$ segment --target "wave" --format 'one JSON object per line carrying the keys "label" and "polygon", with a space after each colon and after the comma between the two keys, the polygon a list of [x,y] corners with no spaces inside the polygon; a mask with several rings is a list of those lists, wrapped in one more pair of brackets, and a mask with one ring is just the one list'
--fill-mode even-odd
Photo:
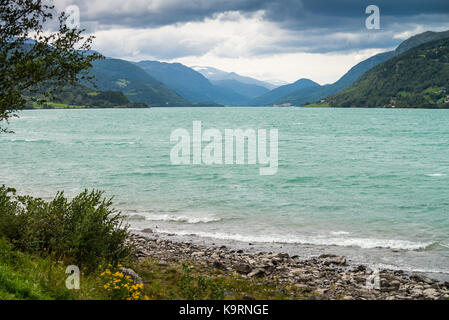
{"label": "wave", "polygon": [[126,218],[127,220],[132,221],[141,221],[146,220],[145,216],[137,214],[133,214],[131,215],[127,215]]}
{"label": "wave", "polygon": [[331,231],[330,234],[335,236],[344,235],[349,235],[349,232],[343,231]]}
{"label": "wave", "polygon": [[392,264],[376,263],[372,263],[368,265],[373,269],[384,270],[384,269],[411,272],[425,273],[440,274],[449,274],[449,271],[444,269],[432,269],[415,267],[405,265],[403,266],[397,266]]}
{"label": "wave", "polygon": [[188,215],[160,214],[141,213],[134,215],[130,215],[130,217],[136,216],[145,218],[138,220],[155,221],[174,222],[191,224],[206,223],[217,222],[223,219],[213,216],[201,215]]}
{"label": "wave", "polygon": [[197,232],[198,231],[178,231],[158,230],[158,232],[175,234],[181,236],[194,236],[243,242],[264,243],[294,244],[305,245],[333,246],[358,247],[365,249],[384,248],[388,249],[409,250],[418,250],[425,249],[434,243],[431,242],[414,242],[406,240],[386,239],[358,238],[328,237],[323,236],[315,237],[289,237],[273,235],[266,235],[262,236],[256,235],[248,235],[225,233]]}
{"label": "wave", "polygon": [[51,140],[39,139],[11,139],[10,142],[19,143],[30,143],[28,142],[35,143],[52,143],[52,141]]}
{"label": "wave", "polygon": [[426,174],[426,176],[431,177],[441,177],[446,176],[446,174],[440,173],[435,173],[431,174]]}
{"label": "wave", "polygon": [[169,175],[169,173],[165,172],[125,172],[121,173],[115,173],[111,174],[111,177],[147,177],[156,176],[165,177]]}
{"label": "wave", "polygon": [[439,245],[445,248],[449,249],[449,244],[442,243],[438,243]]}
{"label": "wave", "polygon": [[126,145],[134,145],[137,143],[133,141],[118,141],[116,142],[99,142],[99,144],[107,146],[111,146],[112,144],[112,146],[117,145],[117,146]]}

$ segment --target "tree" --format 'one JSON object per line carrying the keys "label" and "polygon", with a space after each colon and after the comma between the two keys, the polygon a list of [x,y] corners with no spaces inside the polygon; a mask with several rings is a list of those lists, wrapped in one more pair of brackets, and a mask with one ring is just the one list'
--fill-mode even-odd
{"label": "tree", "polygon": [[[75,85],[83,81],[92,82],[92,77],[90,77],[88,71],[92,66],[91,62],[102,56],[90,51],[93,37],[86,37],[82,35],[85,30],[76,28],[69,28],[66,23],[67,15],[63,13],[55,18],[56,13],[53,5],[47,5],[48,1],[42,0],[0,0],[0,132],[7,132],[5,125],[11,117],[17,116],[17,111],[25,107],[28,100],[37,101],[41,103],[52,97],[56,91],[65,85]],[[51,32],[44,30],[52,20],[57,21],[59,26],[57,31]]]}

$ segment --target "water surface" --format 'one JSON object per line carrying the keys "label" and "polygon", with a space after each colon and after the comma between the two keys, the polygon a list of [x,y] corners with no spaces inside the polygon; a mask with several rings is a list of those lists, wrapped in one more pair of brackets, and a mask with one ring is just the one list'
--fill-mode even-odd
{"label": "water surface", "polygon": [[[98,188],[115,197],[115,205],[129,215],[132,227],[136,229],[151,227],[161,232],[227,240],[285,245],[320,249],[328,248],[374,264],[449,274],[449,111],[435,110],[262,108],[157,108],[125,110],[46,110],[21,112],[21,118],[10,122],[15,134],[0,135],[0,183],[17,188],[20,192],[48,198],[63,188],[70,197],[86,188]],[[232,129],[241,128],[264,129],[277,128],[279,132],[279,170],[275,176],[259,176],[259,165],[173,166],[170,161],[170,133],[177,128],[191,129],[194,120],[201,120],[204,128]]]}

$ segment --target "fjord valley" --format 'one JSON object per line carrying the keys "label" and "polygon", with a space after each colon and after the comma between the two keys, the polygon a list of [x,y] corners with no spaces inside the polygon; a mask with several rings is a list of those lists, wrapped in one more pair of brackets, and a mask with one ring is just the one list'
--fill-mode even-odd
{"label": "fjord valley", "polygon": [[231,300],[314,299],[351,300],[449,300],[449,30],[449,6],[442,0],[405,6],[401,1],[384,1],[381,8],[354,0],[329,2],[317,0],[287,1],[170,1],[0,0],[0,300],[190,300]]}
{"label": "fjord valley", "polygon": [[[449,32],[426,32],[414,36],[400,44],[396,50],[378,54],[357,64],[333,84],[321,85],[309,79],[302,78],[290,84],[279,86],[234,73],[207,67],[189,67],[180,63],[168,63],[156,61],[142,61],[135,63],[121,59],[109,58],[95,61],[89,75],[95,77],[94,88],[88,83],[83,84],[94,91],[81,93],[87,89],[70,87],[65,88],[64,95],[58,95],[52,103],[47,103],[46,107],[84,106],[115,107],[113,106],[146,107],[232,106],[271,106],[276,105],[299,106],[343,106],[361,107],[366,99],[379,101],[378,105],[371,103],[366,106],[382,107],[388,105],[427,108],[445,108],[443,92],[447,85],[433,87],[432,83],[445,77],[445,51],[439,52],[441,69],[439,76],[434,77],[430,69],[437,69],[436,60],[430,55],[418,54],[421,60],[409,60],[401,62],[408,74],[399,75],[397,71],[392,69],[393,58],[409,59],[403,55],[424,44],[441,40],[441,45],[445,46]],[[98,98],[108,96],[102,93],[99,97],[94,90],[108,91],[110,96],[117,98],[120,91],[130,102],[120,101],[99,102]],[[384,88],[379,88],[376,76],[367,76],[368,70],[371,74],[380,68],[384,70]],[[377,87],[377,92],[372,93],[360,87],[360,82],[363,75],[364,88]],[[342,96],[358,99],[347,103],[342,103]],[[416,98],[425,90],[430,94],[425,94],[420,98]],[[416,82],[422,82],[418,88],[413,87]],[[408,85],[409,91],[400,89]],[[392,96],[391,90],[399,89]],[[391,74],[390,78],[386,79],[386,74]],[[97,101],[91,100],[95,94]],[[68,95],[69,90],[75,91]],[[433,101],[431,95],[438,101]],[[340,97],[337,103],[336,97]],[[390,87],[387,91],[386,86]]]}

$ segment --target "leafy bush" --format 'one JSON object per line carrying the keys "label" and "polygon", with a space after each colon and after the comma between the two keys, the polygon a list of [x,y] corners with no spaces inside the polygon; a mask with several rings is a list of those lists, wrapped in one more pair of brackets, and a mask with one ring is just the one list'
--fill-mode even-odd
{"label": "leafy bush", "polygon": [[183,297],[188,300],[200,300],[204,299],[219,300],[224,300],[224,292],[225,290],[222,283],[218,283],[206,278],[202,276],[197,277],[193,276],[189,267],[185,264],[182,265],[183,271],[183,275],[179,284],[179,289]]}
{"label": "leafy bush", "polygon": [[90,192],[86,190],[70,201],[65,197],[63,192],[58,192],[55,198],[48,202],[41,199],[28,196],[15,196],[15,190],[1,186],[0,191],[0,237],[5,237],[17,248],[23,251],[33,253],[49,253],[57,259],[62,259],[88,269],[94,269],[103,262],[114,261],[120,261],[131,256],[132,247],[125,241],[129,233],[126,225],[123,225],[123,217],[121,213],[112,208],[112,199],[103,198],[103,192],[94,190]]}
{"label": "leafy bush", "polygon": [[117,268],[121,266],[121,264],[114,268],[111,264],[100,275],[105,283],[102,288],[106,292],[106,296],[110,299],[115,300],[149,300],[148,296],[142,294],[143,290],[143,284],[135,283],[133,279],[128,275],[126,275]]}

